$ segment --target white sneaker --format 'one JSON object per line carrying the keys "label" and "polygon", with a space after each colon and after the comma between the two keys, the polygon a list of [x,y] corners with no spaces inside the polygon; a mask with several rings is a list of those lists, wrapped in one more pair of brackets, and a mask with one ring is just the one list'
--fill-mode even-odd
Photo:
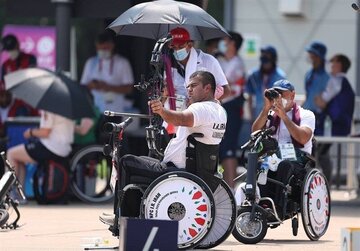
{"label": "white sneaker", "polygon": [[115,214],[104,214],[103,212],[103,214],[99,216],[99,220],[103,223],[107,225],[112,226],[115,224]]}

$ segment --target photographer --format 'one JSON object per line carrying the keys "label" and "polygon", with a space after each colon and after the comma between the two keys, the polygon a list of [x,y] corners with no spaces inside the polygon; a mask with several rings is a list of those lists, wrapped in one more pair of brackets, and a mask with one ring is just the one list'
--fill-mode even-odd
{"label": "photographer", "polygon": [[[312,140],[315,127],[315,117],[312,111],[304,109],[296,104],[294,100],[295,96],[295,90],[293,85],[287,80],[279,80],[274,83],[273,88],[264,90],[264,105],[260,114],[252,125],[252,132],[267,127],[274,127],[273,137],[281,144],[292,143],[296,151],[306,154],[311,154],[312,150]],[[299,161],[282,160],[278,166],[277,172],[268,171],[268,177],[273,178],[287,184],[291,175],[303,176],[305,173],[304,164]],[[283,206],[283,196],[279,196],[281,192],[281,187],[269,182],[265,185],[260,187],[262,197],[265,196],[272,197],[277,205],[281,207]]]}

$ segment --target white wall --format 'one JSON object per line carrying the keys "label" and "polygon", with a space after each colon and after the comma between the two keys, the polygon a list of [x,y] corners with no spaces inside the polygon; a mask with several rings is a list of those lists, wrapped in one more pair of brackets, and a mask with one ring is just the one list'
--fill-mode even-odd
{"label": "white wall", "polygon": [[[304,48],[313,40],[321,41],[327,45],[328,50],[327,59],[336,53],[342,53],[348,56],[353,63],[347,75],[354,88],[355,85],[356,41],[356,17],[357,13],[351,8],[352,0],[303,0],[303,16],[286,16],[279,12],[279,0],[235,0],[234,21],[234,30],[241,33],[244,36],[251,34],[259,35],[260,46],[267,44],[272,44],[278,49],[278,64],[287,74],[288,79],[293,82],[296,87],[298,93],[304,93],[304,76],[306,71],[310,68],[310,64],[306,63],[307,54]],[[257,57],[253,59],[244,59],[248,70],[260,64]],[[244,51],[239,52],[244,56]]]}

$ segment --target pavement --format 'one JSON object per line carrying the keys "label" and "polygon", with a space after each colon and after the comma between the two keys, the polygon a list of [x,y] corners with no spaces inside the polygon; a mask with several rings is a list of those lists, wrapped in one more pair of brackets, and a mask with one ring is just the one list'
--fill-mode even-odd
{"label": "pavement", "polygon": [[[111,235],[106,226],[98,220],[98,216],[103,212],[111,212],[112,204],[98,205],[89,205],[78,202],[71,202],[66,205],[38,205],[35,201],[31,201],[26,205],[20,206],[21,218],[19,222],[22,226],[16,230],[0,229],[0,251],[16,251],[20,250],[33,251],[57,251],[84,250],[84,248],[95,247],[113,247],[118,246],[119,240]],[[224,242],[211,250],[219,251],[238,250],[257,251],[282,250],[303,251],[307,249],[322,249],[328,251],[336,251],[341,250],[341,229],[347,227],[360,227],[360,199],[354,192],[340,191],[332,191],[332,208],[330,224],[326,234],[318,241],[310,241],[307,237],[300,223],[298,236],[292,236],[291,221],[287,221],[282,225],[274,229],[269,229],[265,239],[261,242],[255,245],[245,245],[239,242],[231,236]],[[14,211],[10,217],[14,217]]]}

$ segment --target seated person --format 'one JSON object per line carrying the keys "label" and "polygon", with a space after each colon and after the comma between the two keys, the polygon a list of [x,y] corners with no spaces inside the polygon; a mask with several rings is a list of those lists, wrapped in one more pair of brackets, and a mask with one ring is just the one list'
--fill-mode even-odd
{"label": "seated person", "polygon": [[[11,117],[26,116],[38,116],[38,111],[19,99],[13,98],[11,92],[5,90],[5,87],[2,81],[0,81],[0,151],[6,151],[6,147],[8,139],[5,129],[5,123],[7,119]],[[0,161],[0,178],[3,174],[5,172],[3,163],[4,162]]]}
{"label": "seated person", "polygon": [[[165,150],[163,161],[145,156],[124,155],[120,160],[121,174],[119,185],[119,190],[116,190],[114,213],[118,213],[118,194],[126,185],[130,183],[130,178],[132,175],[139,176],[144,176],[154,180],[158,177],[167,172],[177,170],[184,170],[186,166],[186,155],[185,150],[187,146],[187,137],[193,133],[201,133],[205,136],[196,139],[201,143],[213,145],[218,145],[221,141],[225,131],[225,127],[227,120],[227,116],[225,111],[218,101],[214,97],[216,85],[214,76],[210,72],[202,71],[196,71],[190,77],[187,87],[189,98],[189,104],[188,108],[182,111],[176,111],[165,109],[160,100],[155,100],[149,101],[149,105],[154,113],[159,114],[165,121],[173,124],[178,127],[175,138],[170,141]],[[104,215],[99,218],[104,223],[113,226],[114,224],[115,215]],[[124,215],[124,210],[121,214]]]}
{"label": "seated person", "polygon": [[24,188],[24,183],[26,175],[25,164],[28,163],[37,163],[53,159],[67,157],[71,151],[71,143],[73,142],[74,130],[74,122],[71,120],[62,116],[46,111],[41,111],[40,126],[39,128],[31,128],[25,131],[24,134],[24,139],[30,139],[27,143],[18,145],[10,148],[7,152],[7,158],[14,166],[16,174],[20,182]]}
{"label": "seated person", "polygon": [[[267,127],[275,126],[273,137],[278,141],[279,144],[290,143],[294,145],[295,150],[298,149],[310,155],[312,151],[312,140],[315,127],[315,117],[312,111],[304,109],[295,103],[295,87],[287,80],[279,80],[274,83],[273,88],[280,93],[279,97],[274,99],[270,99],[264,96],[264,105],[261,112],[252,125],[252,132]],[[297,161],[282,160],[279,164],[276,172],[268,171],[268,177],[273,178],[286,184],[287,184],[291,175],[295,175],[301,178],[305,175],[304,163]],[[274,199],[275,204],[281,208],[284,206],[284,201],[283,196],[279,196],[282,188],[280,186],[270,182],[268,182],[264,185],[259,185],[261,197],[270,197]],[[268,121],[268,114],[274,112],[272,119]]]}

